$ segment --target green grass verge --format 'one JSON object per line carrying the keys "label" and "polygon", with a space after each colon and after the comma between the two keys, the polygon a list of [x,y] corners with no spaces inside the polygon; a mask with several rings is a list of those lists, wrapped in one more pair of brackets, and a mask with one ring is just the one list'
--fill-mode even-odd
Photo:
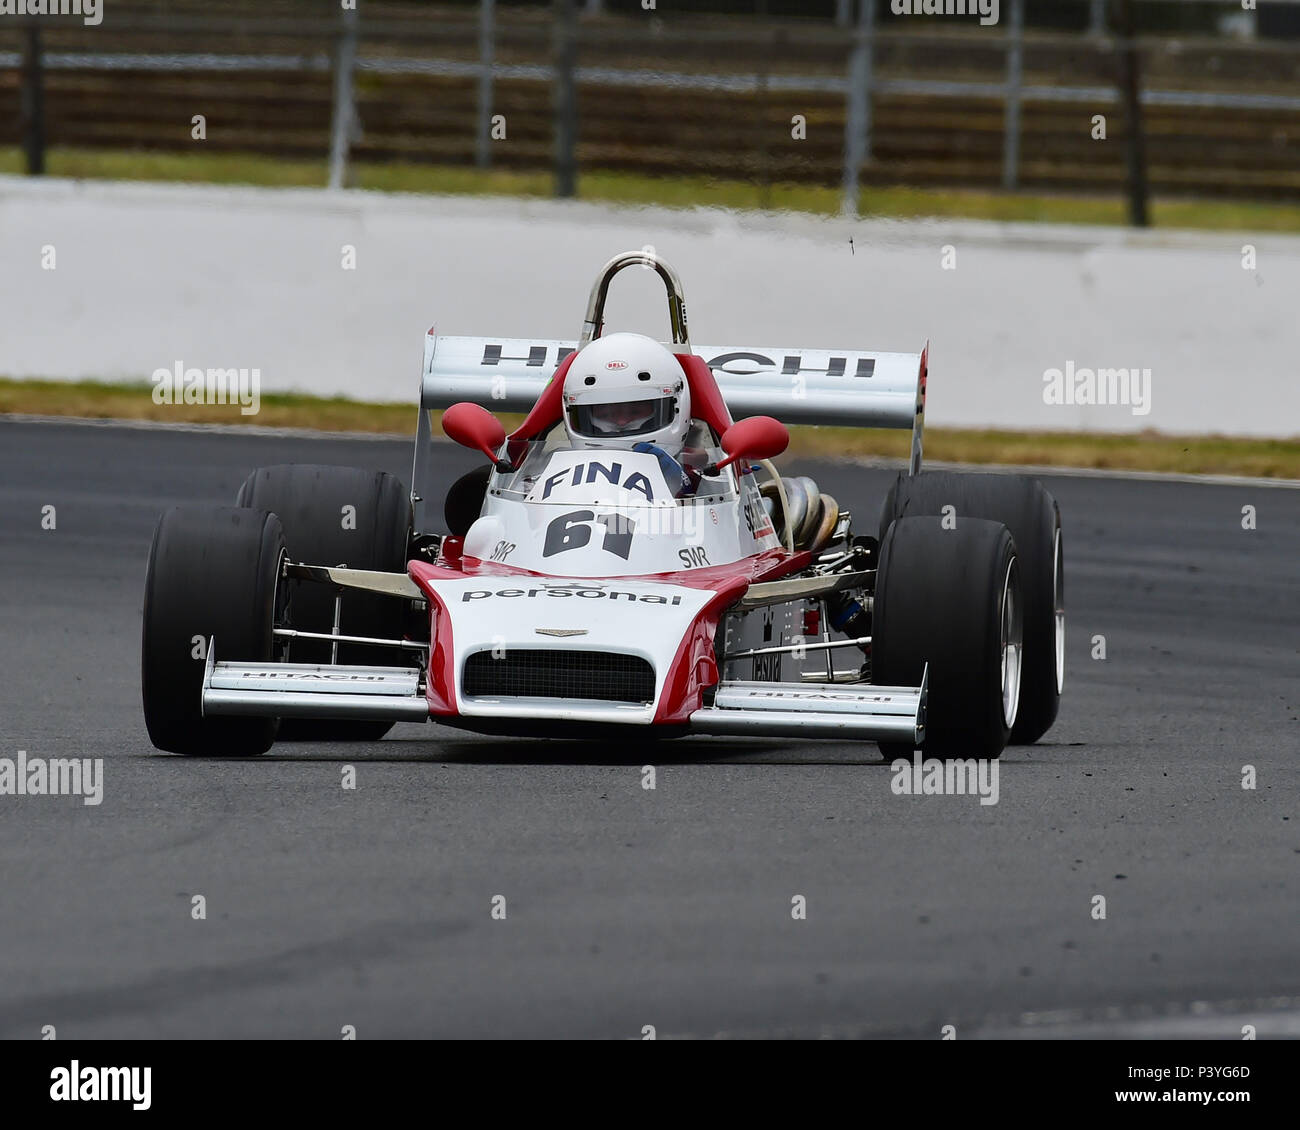
{"label": "green grass verge", "polygon": [[[49,174],[62,177],[276,186],[320,186],[326,183],[326,161],[285,159],[251,154],[215,152],[175,153],[54,148],[46,155]],[[861,215],[888,218],[945,217],[1003,221],[1126,224],[1125,204],[1117,197],[867,186],[861,191]],[[579,176],[579,197],[586,200],[675,207],[708,206],[737,209],[771,208],[831,216],[839,213],[840,199],[837,188],[775,183],[765,192],[751,182],[688,176],[665,178],[593,170]],[[547,198],[552,193],[550,174],[416,164],[356,162],[349,171],[354,187],[397,192]],[[1168,228],[1300,232],[1300,205],[1263,202],[1167,199],[1152,201],[1153,224]],[[17,147],[0,148],[0,173],[22,173],[25,165]]]}
{"label": "green grass verge", "polygon": [[[1043,433],[927,428],[925,454],[929,460],[982,464],[1020,464],[1300,479],[1300,439],[1257,440],[1217,436],[1172,436],[1149,432],[1130,435],[1065,432]],[[22,414],[250,425],[260,427],[295,427],[328,431],[413,434],[417,416],[412,404],[378,404],[294,394],[263,394],[257,416],[243,416],[237,405],[158,405],[152,400],[152,385],[0,379],[0,415]],[[904,459],[911,440],[906,433],[859,429],[793,427],[790,455],[831,458],[880,456]],[[505,416],[507,427],[514,427],[522,417]]]}

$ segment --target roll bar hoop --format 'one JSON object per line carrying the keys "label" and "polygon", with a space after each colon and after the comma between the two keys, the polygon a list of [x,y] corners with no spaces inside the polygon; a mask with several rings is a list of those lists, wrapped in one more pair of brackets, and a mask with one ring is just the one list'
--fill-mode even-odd
{"label": "roll bar hoop", "polygon": [[669,317],[672,333],[672,342],[686,347],[685,352],[690,352],[686,307],[680,278],[672,267],[651,250],[621,252],[606,263],[599,274],[590,294],[586,316],[578,344],[579,350],[602,334],[604,326],[604,308],[610,282],[618,272],[634,265],[653,268],[663,280],[667,294]]}

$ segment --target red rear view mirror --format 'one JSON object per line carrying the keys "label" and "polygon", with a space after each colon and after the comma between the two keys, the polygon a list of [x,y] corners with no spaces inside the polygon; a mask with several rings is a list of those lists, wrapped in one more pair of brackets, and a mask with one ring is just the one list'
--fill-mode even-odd
{"label": "red rear view mirror", "polygon": [[788,446],[790,438],[787,428],[780,421],[768,416],[756,416],[741,420],[728,428],[721,438],[721,445],[728,457],[718,463],[718,468],[724,467],[739,459],[753,460],[770,459],[784,452]]}
{"label": "red rear view mirror", "polygon": [[461,402],[448,407],[442,415],[442,428],[451,439],[462,446],[481,452],[496,465],[496,452],[505,440],[505,429],[501,422],[490,412],[479,404],[468,402]]}

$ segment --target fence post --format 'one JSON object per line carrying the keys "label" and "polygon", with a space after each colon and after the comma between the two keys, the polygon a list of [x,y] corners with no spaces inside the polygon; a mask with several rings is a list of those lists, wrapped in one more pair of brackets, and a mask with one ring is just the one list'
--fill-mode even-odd
{"label": "fence post", "polygon": [[856,216],[858,212],[860,171],[863,164],[871,157],[871,97],[875,0],[858,0],[859,8],[850,57],[847,87],[841,213],[846,216]]}
{"label": "fence post", "polygon": [[576,155],[577,111],[575,78],[576,36],[576,17],[575,0],[554,0],[553,57],[555,78],[553,94],[554,108],[554,196],[559,197],[573,197],[576,193]]}
{"label": "fence post", "polygon": [[478,88],[478,114],[476,148],[476,165],[480,168],[488,168],[491,163],[491,124],[493,93],[493,77],[495,22],[495,0],[480,0],[479,41],[480,64]]}
{"label": "fence post", "polygon": [[1088,35],[1101,36],[1106,33],[1106,6],[1107,0],[1090,0],[1090,5]]}
{"label": "fence post", "polygon": [[22,65],[20,107],[22,126],[22,142],[25,155],[27,174],[32,175],[43,175],[45,171],[46,132],[45,127],[43,70],[43,47],[39,24],[33,21],[25,29]]}
{"label": "fence post", "polygon": [[329,189],[340,189],[343,185],[349,158],[349,152],[355,121],[353,77],[357,47],[358,25],[358,11],[356,7],[343,7],[341,11],[341,29],[335,57],[332,128],[329,170]]}
{"label": "fence post", "polygon": [[1140,61],[1134,37],[1131,0],[1114,0],[1113,25],[1119,38],[1118,70],[1120,103],[1123,107],[1126,121],[1126,154],[1130,223],[1137,228],[1149,226],[1147,174],[1144,133],[1140,97]]}
{"label": "fence post", "polygon": [[1015,190],[1018,186],[1018,180],[1021,134],[1021,102],[1023,81],[1023,44],[1024,0],[1011,0],[1009,25],[1007,30],[1003,168],[1002,182],[1004,190]]}
{"label": "fence post", "polygon": [[757,148],[755,167],[758,187],[758,203],[761,210],[769,210],[771,201],[771,172],[768,143],[766,134],[769,105],[769,74],[773,58],[777,53],[776,44],[777,30],[769,27],[764,30],[768,14],[768,0],[756,0],[756,15],[762,39],[755,78],[756,92],[754,103],[755,136]]}

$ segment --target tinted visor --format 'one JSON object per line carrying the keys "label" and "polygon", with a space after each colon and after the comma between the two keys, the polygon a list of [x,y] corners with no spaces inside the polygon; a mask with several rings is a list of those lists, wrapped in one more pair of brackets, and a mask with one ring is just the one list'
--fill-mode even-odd
{"label": "tinted visor", "polygon": [[571,405],[568,410],[569,427],[573,433],[591,438],[621,438],[647,434],[658,431],[672,422],[675,412],[675,397],[660,397],[659,398],[616,403]]}

